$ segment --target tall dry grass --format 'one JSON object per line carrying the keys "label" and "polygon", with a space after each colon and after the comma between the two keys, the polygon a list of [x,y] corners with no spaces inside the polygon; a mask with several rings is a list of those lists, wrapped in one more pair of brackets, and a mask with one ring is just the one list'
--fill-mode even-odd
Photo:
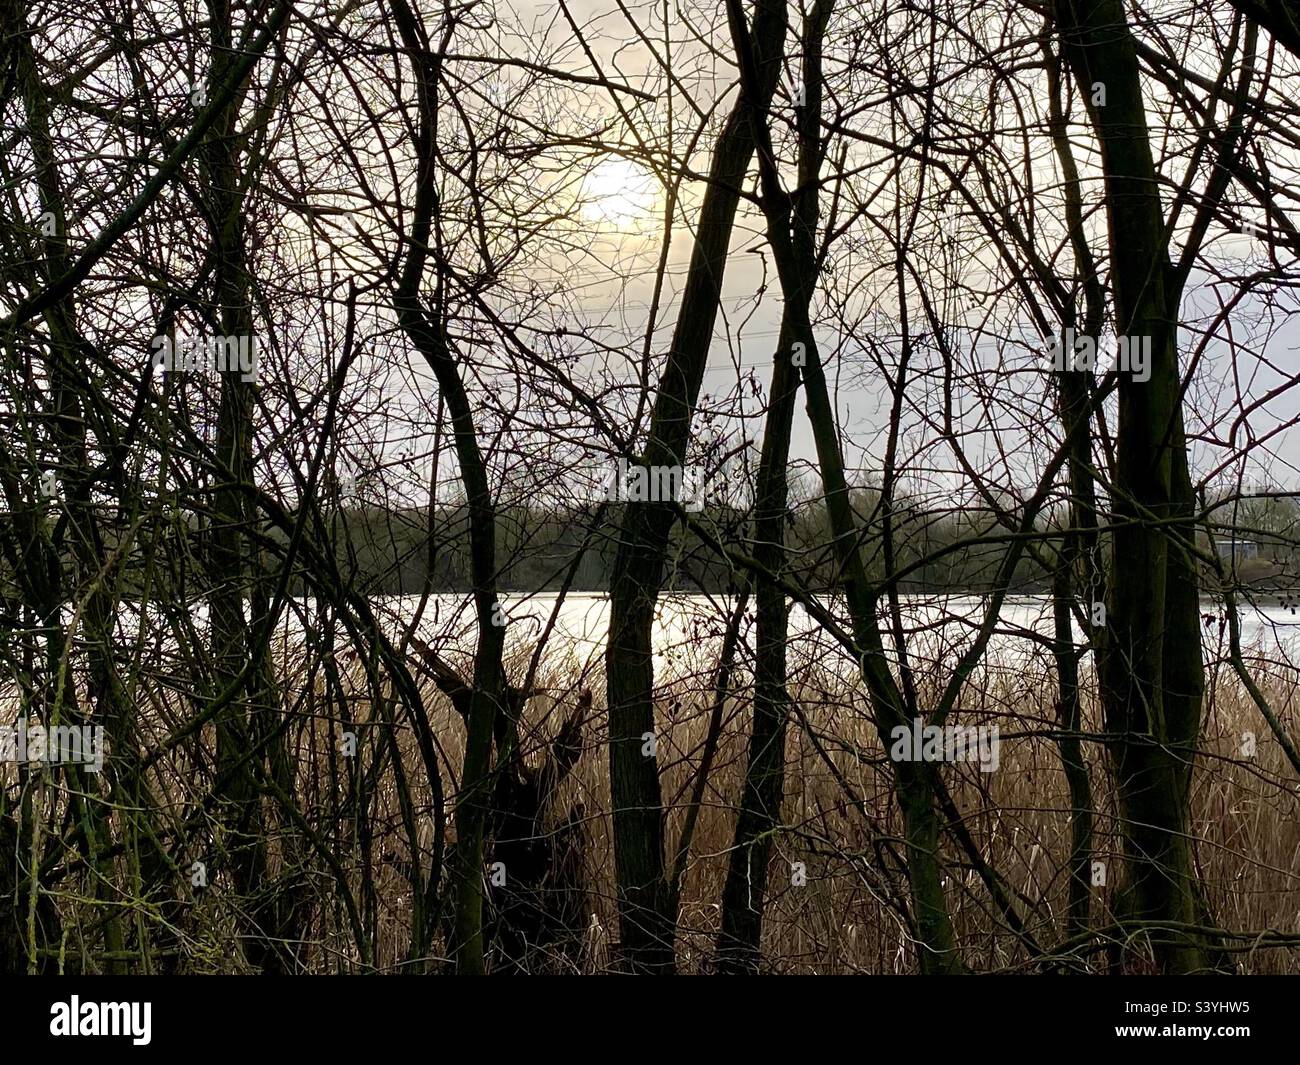
{"label": "tall dry grass", "polygon": [[[876,736],[861,687],[827,649],[811,638],[806,646],[792,645],[791,691],[796,705],[787,740],[784,819],[771,862],[763,944],[764,968],[783,973],[905,973],[916,968],[913,945],[894,901],[906,896],[899,832],[885,752]],[[1008,665],[986,664],[966,683],[952,721],[997,726],[1001,733],[1000,767],[987,775],[974,764],[948,765],[943,773],[982,861],[1000,877],[1025,926],[1021,935],[1008,928],[965,851],[947,838],[948,897],[964,960],[978,972],[1042,968],[1025,942],[1049,954],[1063,941],[1071,810],[1056,741],[1055,680],[1050,656],[1035,651]],[[1192,823],[1197,861],[1210,913],[1223,929],[1300,934],[1300,785],[1262,718],[1226,665],[1217,664],[1208,672],[1203,734],[1194,778]],[[601,971],[614,965],[611,948],[617,936],[609,791],[599,667],[560,657],[547,661],[522,726],[524,750],[535,758],[586,688],[596,694],[595,706],[584,727],[582,756],[554,806],[558,817],[581,802],[584,818],[586,911],[589,915],[579,971]],[[743,781],[750,700],[748,662],[742,661],[726,701],[722,730],[691,849],[680,901],[678,960],[683,971],[707,971],[719,922],[719,906]],[[705,639],[670,649],[655,704],[669,855],[677,848],[712,711],[716,645]],[[1111,922],[1117,874],[1114,792],[1103,747],[1096,698],[1086,698],[1084,732],[1094,800],[1094,859],[1104,864],[1105,882],[1093,890],[1091,920],[1095,927]],[[1300,734],[1300,674],[1277,664],[1256,675],[1291,735]],[[452,783],[462,752],[463,724],[432,683],[424,688]],[[1242,973],[1300,972],[1300,950],[1255,948],[1233,955]],[[952,665],[936,659],[917,673],[919,701],[935,701]],[[1062,968],[1100,971],[1105,955],[1096,950],[1060,959]],[[389,964],[402,957],[401,921],[394,920]],[[394,877],[390,902],[401,915],[403,884]],[[1253,756],[1242,755],[1243,734],[1257,738]],[[522,651],[510,665],[517,680],[527,665]],[[807,883],[796,883],[800,863]]]}
{"label": "tall dry grass", "polygon": [[[787,737],[784,821],[774,841],[762,947],[766,970],[799,973],[904,973],[916,969],[915,951],[898,904],[906,895],[899,824],[886,759],[854,670],[818,632],[792,637],[790,683],[795,708]],[[1000,878],[1024,926],[1020,934],[1008,927],[965,849],[945,837],[948,898],[964,961],[977,972],[1037,968],[1063,941],[1071,814],[1056,741],[1055,681],[1051,657],[1032,644],[1030,652],[989,656],[965,684],[951,720],[964,725],[997,725],[1001,733],[1000,768],[986,775],[974,764],[948,765],[942,772],[980,860]],[[413,850],[403,825],[378,697],[354,652],[330,654],[339,684],[331,682],[311,641],[285,633],[276,647],[281,693],[294,724],[288,734],[302,814],[329,839],[352,892],[360,897],[363,865],[370,867],[376,910],[373,969],[392,972],[407,960],[412,898],[403,869]],[[1214,661],[1207,674],[1204,726],[1194,778],[1192,831],[1208,909],[1218,926],[1237,932],[1300,934],[1300,783],[1230,668]],[[583,852],[581,949],[564,959],[538,955],[538,966],[594,972],[611,968],[617,931],[601,665],[562,650],[544,659],[520,725],[524,756],[535,761],[586,690],[594,694],[577,765],[548,809],[547,832],[581,804]],[[752,664],[743,640],[682,886],[677,954],[682,971],[708,971],[745,767]],[[669,855],[676,852],[713,708],[719,623],[686,632],[663,652],[655,706]],[[233,939],[240,905],[217,885],[189,894],[182,971],[237,972],[243,964]],[[1114,796],[1094,698],[1085,698],[1085,746],[1094,794],[1095,856],[1108,873],[1092,894],[1092,926],[1110,923],[1117,876]],[[302,964],[312,971],[356,971],[358,964],[333,877],[321,862],[311,862],[307,889],[317,901]],[[214,742],[209,729],[156,763],[151,772],[156,794],[177,821],[197,818]],[[438,748],[449,834],[463,748],[464,723],[434,683],[413,664]],[[363,744],[358,768],[373,775],[363,831],[335,816],[342,771],[337,751],[342,718],[353,721]],[[147,745],[159,743],[186,718],[186,705],[162,669],[141,678],[138,690]],[[1252,659],[1252,670],[1291,736],[1300,735],[1300,673],[1273,657]],[[408,790],[418,812],[416,851],[429,855],[435,832],[432,794],[421,768],[414,735],[398,718],[398,741]],[[954,648],[937,640],[912,643],[918,702],[933,706],[951,670]],[[1247,973],[1300,972],[1300,951],[1246,944],[1234,960]],[[56,899],[75,935],[96,920],[84,883],[73,877],[61,883]],[[1103,954],[1093,951],[1058,960],[1062,967],[1085,971],[1103,966]],[[520,645],[508,665],[517,684],[527,674],[529,647]],[[287,863],[279,835],[268,833],[273,874]],[[204,851],[177,849],[178,867]],[[285,825],[268,799],[267,825]],[[1255,752],[1242,753],[1245,733],[1255,734]],[[13,766],[0,770],[13,785]]]}

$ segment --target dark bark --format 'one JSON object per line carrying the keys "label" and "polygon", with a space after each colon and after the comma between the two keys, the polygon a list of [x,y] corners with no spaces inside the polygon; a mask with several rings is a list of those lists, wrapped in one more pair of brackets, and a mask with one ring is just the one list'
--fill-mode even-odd
{"label": "dark bark", "polygon": [[[1106,190],[1117,335],[1151,338],[1150,380],[1141,383],[1130,373],[1119,373],[1112,576],[1107,605],[1108,634],[1100,664],[1102,702],[1116,776],[1124,840],[1125,878],[1121,893],[1121,915],[1136,921],[1198,924],[1198,894],[1188,833],[1190,771],[1199,732],[1202,682],[1197,573],[1185,546],[1194,541],[1189,519],[1194,505],[1187,468],[1177,353],[1177,292],[1170,292],[1168,246],[1143,102],[1135,44],[1120,0],[1057,3],[1057,16],[1066,58],[1084,95],[1101,147]],[[1195,972],[1206,965],[1202,943],[1189,933],[1161,932],[1151,937],[1159,966],[1166,971]],[[1105,106],[1091,105],[1094,83],[1106,86]]]}
{"label": "dark bark", "polygon": [[[758,970],[768,867],[776,827],[780,824],[784,782],[785,738],[790,703],[786,682],[787,605],[784,590],[766,574],[781,575],[784,569],[790,439],[800,374],[791,353],[797,339],[788,309],[784,315],[773,365],[768,411],[757,477],[753,555],[763,569],[756,581],[754,709],[744,787],[723,894],[717,965],[723,973],[752,973]],[[803,286],[797,296],[806,313],[815,287],[817,229],[819,218],[818,182],[824,154],[820,128],[822,95],[822,43],[834,0],[820,0],[805,18],[802,34],[804,105],[798,111],[799,152],[798,189],[795,198],[793,240]]]}
{"label": "dark bark", "polygon": [[[255,756],[250,756],[261,738],[274,732],[277,709],[264,649],[250,646],[250,626],[244,615],[245,599],[256,610],[257,554],[248,537],[253,515],[241,484],[253,482],[252,449],[256,385],[235,366],[220,371],[220,395],[215,436],[216,457],[229,475],[215,478],[209,534],[211,646],[217,697],[235,693],[214,720],[217,744],[216,790],[227,835],[225,859],[248,926],[243,950],[255,970],[286,971],[290,962],[277,944],[285,938],[275,895],[268,882],[268,858]],[[223,107],[199,151],[204,181],[204,204],[211,233],[214,285],[214,316],[224,337],[252,337],[256,333],[244,215],[245,176],[242,172],[238,124],[242,92]],[[227,0],[210,0],[210,84],[223,84],[237,55],[231,6]]]}
{"label": "dark bark", "polygon": [[[112,846],[116,830],[128,852],[138,856],[141,892],[162,914],[164,926],[174,927],[179,918],[173,868],[159,840],[156,806],[139,765],[135,708],[124,692],[114,662],[116,605],[111,578],[123,549],[108,553],[92,498],[93,474],[87,433],[90,426],[98,440],[109,445],[116,437],[102,398],[95,395],[85,373],[95,354],[79,329],[75,303],[70,292],[47,306],[42,317],[49,332],[48,371],[56,417],[51,421],[60,494],[69,519],[65,527],[73,563],[66,574],[61,558],[62,545],[37,530],[43,521],[33,513],[24,538],[46,558],[31,571],[19,566],[29,600],[56,631],[48,643],[49,677],[56,678],[69,668],[70,645],[58,625],[60,606],[72,595],[85,595],[81,629],[89,664],[88,698],[115,754],[103,770],[111,793],[122,801],[115,809],[98,796],[97,778],[69,766],[90,866],[98,872],[94,890],[100,896],[108,887],[108,878],[125,864],[114,858],[114,869],[100,869],[97,852]],[[51,98],[39,76],[23,3],[7,0],[0,12],[0,33],[12,41],[15,81],[22,94],[41,208],[52,219],[52,231],[43,234],[41,261],[29,280],[50,283],[69,269],[68,221],[53,143]],[[88,720],[71,684],[62,685],[50,710],[61,720],[81,724]],[[105,947],[111,958],[108,971],[125,971],[122,923],[110,915],[104,922]],[[148,944],[141,943],[141,963],[147,967]]]}
{"label": "dark bark", "polygon": [[419,116],[415,148],[418,162],[414,204],[395,305],[403,329],[435,375],[451,418],[453,441],[468,502],[472,585],[478,629],[461,785],[455,806],[456,844],[449,863],[452,884],[454,928],[451,950],[458,973],[485,973],[483,926],[484,878],[484,838],[491,802],[492,781],[491,764],[494,722],[505,712],[504,627],[498,608],[496,553],[496,515],[486,464],[479,445],[473,410],[437,309],[426,311],[421,298],[421,285],[433,238],[438,206],[435,144],[439,55],[430,48],[423,27],[404,0],[393,0],[392,9],[404,43],[414,58]]}
{"label": "dark bark", "polygon": [[[676,515],[673,501],[633,503],[624,508],[610,591],[611,619],[606,661],[611,783],[621,945],[625,963],[633,971],[669,971],[673,968],[674,938],[671,891],[665,875],[664,818],[656,758],[642,755],[643,735],[654,731],[652,625],[657,597],[664,578],[666,550]],[[639,463],[648,466],[682,466],[685,461],[691,421],[708,358],[739,193],[753,154],[753,136],[747,116],[748,108],[767,109],[779,75],[786,25],[784,0],[759,0],[748,35],[759,58],[760,76],[742,93],[718,137],[674,335],[652,412],[647,443]]]}
{"label": "dark bark", "polygon": [[[1057,717],[1060,734],[1058,746],[1070,797],[1071,837],[1066,928],[1067,939],[1084,933],[1090,918],[1093,815],[1091,782],[1081,743],[1082,725],[1079,671],[1081,653],[1074,643],[1070,606],[1078,596],[1094,648],[1104,647],[1106,625],[1093,625],[1092,604],[1104,601],[1104,569],[1100,562],[1096,493],[1093,469],[1091,418],[1094,378],[1090,369],[1072,369],[1057,376],[1057,404],[1063,432],[1070,445],[1067,466],[1069,489],[1069,522],[1056,563],[1053,589],[1055,656],[1059,691]],[[1063,108],[1060,57],[1045,49],[1052,137],[1064,181],[1065,215],[1074,254],[1077,281],[1084,293],[1083,335],[1100,336],[1105,311],[1103,290],[1084,225],[1082,191]],[[1074,326],[1072,302],[1066,328]]]}
{"label": "dark bark", "polygon": [[[839,581],[845,594],[864,679],[871,701],[875,728],[884,748],[890,749],[892,728],[909,725],[906,703],[892,675],[877,622],[878,591],[869,581],[859,548],[859,532],[850,499],[833,406],[807,310],[798,297],[808,280],[804,278],[790,234],[790,202],[779,181],[766,114],[756,109],[750,112],[757,146],[768,236],[795,337],[805,346],[804,380],[807,406],[824,487]],[[906,840],[909,879],[918,939],[917,949],[922,972],[954,973],[963,971],[944,895],[939,839],[941,826],[936,804],[935,767],[927,762],[900,761],[892,764]],[[756,56],[734,30],[741,20],[739,0],[728,0],[729,19],[741,61],[742,77],[752,82],[757,76]]]}
{"label": "dark bark", "polygon": [[1275,39],[1294,54],[1300,57],[1300,9],[1294,0],[1230,0],[1235,8],[1267,30]]}
{"label": "dark bark", "polygon": [[583,871],[585,860],[585,805],[578,801],[557,817],[560,788],[581,755],[582,730],[591,707],[591,692],[583,691],[576,707],[544,750],[540,766],[532,769],[517,751],[496,771],[492,817],[492,862],[504,865],[506,883],[492,888],[485,935],[494,957],[493,971],[516,974],[574,970],[579,962],[589,908]]}

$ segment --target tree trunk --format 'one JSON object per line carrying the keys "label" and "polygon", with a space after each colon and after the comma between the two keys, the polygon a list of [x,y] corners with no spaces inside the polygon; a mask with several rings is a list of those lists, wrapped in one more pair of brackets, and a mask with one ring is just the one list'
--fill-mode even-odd
{"label": "tree trunk", "polygon": [[[756,109],[751,112],[757,145],[768,236],[797,344],[803,344],[805,394],[824,487],[839,581],[844,588],[864,680],[870,697],[876,731],[886,751],[891,745],[891,731],[898,726],[910,727],[905,702],[892,675],[877,624],[877,591],[869,582],[858,545],[857,521],[852,510],[834,411],[807,309],[797,296],[811,280],[804,277],[790,235],[788,199],[780,184],[765,113]],[[943,891],[942,863],[939,852],[940,822],[935,802],[935,766],[922,761],[897,761],[893,765],[907,848],[909,877],[920,967],[925,973],[954,973],[963,971]],[[734,41],[741,56],[742,76],[752,81],[757,75],[755,57],[733,31],[740,18],[740,0],[727,0]]]}
{"label": "tree trunk", "polygon": [[401,325],[434,374],[451,416],[454,445],[468,501],[470,528],[471,580],[476,609],[478,633],[460,793],[455,804],[456,845],[449,861],[453,898],[453,939],[451,950],[457,973],[480,974],[485,972],[483,925],[484,881],[484,837],[491,803],[492,783],[491,764],[494,722],[504,711],[505,677],[503,663],[505,620],[499,609],[496,566],[496,517],[486,464],[480,449],[471,404],[436,308],[432,315],[423,308],[420,291],[438,209],[434,132],[439,56],[431,51],[422,27],[405,0],[393,0],[392,6],[402,38],[415,62],[419,109],[416,149],[419,171],[407,250],[395,302]]}
{"label": "tree trunk", "polygon": [[[1091,784],[1081,740],[1082,717],[1079,678],[1080,651],[1074,643],[1070,605],[1079,597],[1094,648],[1104,648],[1107,630],[1103,620],[1094,624],[1092,605],[1104,601],[1104,571],[1100,563],[1095,481],[1092,472],[1092,440],[1091,417],[1094,377],[1090,369],[1078,368],[1059,374],[1056,397],[1059,418],[1068,443],[1069,522],[1056,563],[1053,591],[1056,666],[1059,692],[1057,719],[1061,734],[1058,744],[1070,798],[1071,836],[1066,927],[1067,940],[1086,932],[1090,919],[1093,815]],[[1084,335],[1099,336],[1104,319],[1105,297],[1084,225],[1082,191],[1063,107],[1060,58],[1044,45],[1053,143],[1063,175],[1066,221],[1074,254],[1076,279],[1084,293]],[[1067,327],[1074,326],[1074,304],[1069,302]]]}
{"label": "tree trunk", "polygon": [[[786,679],[787,607],[785,593],[776,582],[759,572],[756,581],[756,616],[754,712],[743,793],[722,899],[721,929],[718,939],[718,970],[725,973],[752,973],[758,970],[767,874],[775,828],[780,823],[783,794],[786,726],[790,707]],[[798,369],[790,355],[796,338],[788,311],[783,317],[771,381],[768,412],[757,480],[754,527],[754,556],[765,572],[780,576],[784,568],[790,438],[799,384]],[[834,0],[820,0],[806,18],[803,29],[803,106],[799,112],[799,188],[795,210],[794,243],[805,285],[799,295],[807,314],[816,275],[816,239],[819,211],[817,187],[823,156],[820,129],[822,90],[822,42]]]}
{"label": "tree trunk", "polygon": [[[672,501],[630,503],[624,506],[618,548],[610,583],[610,629],[606,660],[615,859],[622,952],[631,971],[671,971],[674,963],[674,928],[670,887],[665,876],[664,817],[656,757],[643,755],[644,735],[654,732],[652,625],[658,593],[663,581],[668,540],[676,517]],[[699,219],[698,232],[669,355],[651,417],[648,441],[640,462],[646,466],[682,466],[686,456],[690,425],[708,357],[739,194],[753,154],[753,137],[746,109],[767,109],[779,74],[786,24],[784,0],[758,0],[749,36],[760,59],[761,78],[738,100],[719,135]]]}
{"label": "tree trunk", "polygon": [[[238,365],[220,371],[220,395],[215,438],[217,466],[209,533],[211,636],[217,699],[232,691],[234,695],[215,719],[217,746],[216,785],[228,838],[227,850],[232,882],[248,920],[244,949],[250,964],[259,971],[283,969],[274,941],[279,931],[264,896],[268,861],[254,757],[249,757],[265,717],[275,712],[262,670],[249,665],[256,649],[251,647],[243,602],[252,603],[254,575],[247,535],[251,515],[243,485],[253,481],[252,447],[255,383],[243,380]],[[239,171],[238,122],[241,93],[225,107],[204,140],[200,154],[204,178],[204,195],[211,232],[217,314],[223,336],[252,338],[255,333],[244,223],[243,178]],[[208,87],[223,83],[235,55],[232,10],[228,0],[209,0],[211,54]]]}
{"label": "tree trunk", "polygon": [[[1192,505],[1182,418],[1176,341],[1177,297],[1168,291],[1168,246],[1146,121],[1134,42],[1121,0],[1061,0],[1056,10],[1065,54],[1085,99],[1101,146],[1107,197],[1117,335],[1150,339],[1150,379],[1139,382],[1133,373],[1119,373],[1112,574],[1107,611],[1108,635],[1100,664],[1102,701],[1116,777],[1124,841],[1125,878],[1121,892],[1121,916],[1166,926],[1151,936],[1158,965],[1165,971],[1190,972],[1203,968],[1206,956],[1197,937],[1167,925],[1197,923],[1198,897],[1188,830],[1190,767],[1199,733],[1202,681],[1196,570],[1182,544],[1193,543],[1193,529],[1187,521],[1160,526],[1155,523],[1189,517]],[[1105,85],[1105,104],[1092,104],[1096,84]]]}

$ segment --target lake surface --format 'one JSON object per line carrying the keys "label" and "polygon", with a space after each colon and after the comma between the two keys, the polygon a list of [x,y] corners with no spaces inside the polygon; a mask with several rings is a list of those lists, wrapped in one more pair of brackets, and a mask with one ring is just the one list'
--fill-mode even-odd
{"label": "lake surface", "polygon": [[[547,625],[552,626],[543,660],[584,669],[601,666],[608,632],[609,602],[606,595],[585,593],[568,595],[558,607],[556,595],[503,595],[501,603],[507,623],[507,651],[531,655]],[[659,599],[654,632],[656,675],[693,671],[715,664],[733,601],[727,597],[692,594],[665,594]],[[915,666],[948,670],[972,642],[990,604],[986,597],[908,595],[900,603],[908,652]],[[1035,636],[1050,637],[1053,631],[1052,603],[1048,596],[1011,597],[1002,604],[995,633],[986,652],[988,669],[1021,670],[1051,653]],[[1238,604],[1245,655],[1300,663],[1300,615],[1272,601],[1253,606]],[[472,651],[475,628],[472,601],[461,595],[430,596],[419,624],[419,637],[436,646],[464,653]],[[851,674],[856,670],[846,650],[797,604],[791,610],[790,635],[792,667],[804,660],[835,672]],[[1202,603],[1202,638],[1207,661],[1225,660],[1229,647],[1224,605],[1207,600]],[[379,606],[396,631],[412,622],[420,601],[418,596],[386,599]],[[828,601],[823,604],[849,629],[843,610]],[[881,616],[888,650],[894,651],[887,617]],[[753,626],[753,601],[747,607],[744,632]],[[1075,639],[1083,639],[1076,625]]]}

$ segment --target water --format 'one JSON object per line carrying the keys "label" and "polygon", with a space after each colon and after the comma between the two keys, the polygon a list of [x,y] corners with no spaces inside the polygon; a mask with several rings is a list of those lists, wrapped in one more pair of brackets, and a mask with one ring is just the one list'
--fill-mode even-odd
{"label": "water", "polygon": [[[669,593],[659,599],[653,636],[656,675],[714,668],[733,601],[727,597]],[[909,657],[915,666],[947,672],[972,643],[990,605],[986,596],[902,596],[900,604]],[[1046,663],[1049,651],[1037,637],[1053,636],[1052,602],[1047,596],[1025,596],[1005,599],[984,657],[986,666],[1015,671]],[[544,662],[562,657],[582,669],[598,668],[603,660],[609,620],[609,600],[604,594],[570,594],[559,607],[545,651]],[[1245,656],[1300,663],[1300,615],[1278,605],[1238,606]],[[421,639],[452,654],[472,654],[475,627],[472,601],[464,595],[431,596],[418,629]],[[856,670],[850,655],[801,605],[792,607],[789,627],[792,664],[811,661],[826,669],[850,675]],[[504,596],[500,599],[507,625],[507,652],[531,654],[556,609],[556,595]],[[1229,650],[1224,605],[1207,600],[1202,602],[1202,637],[1207,663],[1225,660]],[[379,606],[397,630],[413,620],[420,597],[388,598]],[[881,620],[887,648],[893,654],[892,626],[883,614]],[[822,601],[847,631],[848,619],[834,603]],[[752,635],[753,601],[748,606],[741,632]],[[1083,640],[1076,625],[1075,640]]]}

